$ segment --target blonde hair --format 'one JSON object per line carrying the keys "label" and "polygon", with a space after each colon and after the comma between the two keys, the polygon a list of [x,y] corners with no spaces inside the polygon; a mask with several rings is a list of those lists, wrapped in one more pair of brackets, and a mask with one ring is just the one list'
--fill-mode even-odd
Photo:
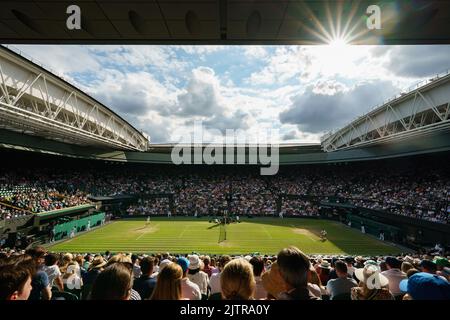
{"label": "blonde hair", "polygon": [[252,266],[249,262],[244,259],[235,259],[226,264],[220,276],[220,280],[222,293],[222,298],[229,300],[248,300],[253,298],[254,293],[256,284],[254,278]]}
{"label": "blonde hair", "polygon": [[150,300],[182,300],[182,295],[181,283],[183,276],[183,271],[180,265],[175,263],[171,263],[166,266],[159,272],[156,285],[151,297],[150,296]]}
{"label": "blonde hair", "polygon": [[131,259],[128,255],[121,253],[119,253],[110,258],[107,263],[106,267],[110,266],[110,265],[118,262],[125,263],[132,263]]}

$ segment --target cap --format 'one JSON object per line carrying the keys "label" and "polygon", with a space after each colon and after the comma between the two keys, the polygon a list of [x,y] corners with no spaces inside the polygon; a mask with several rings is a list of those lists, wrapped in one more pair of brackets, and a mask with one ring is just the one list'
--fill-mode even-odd
{"label": "cap", "polygon": [[186,272],[187,268],[188,270],[189,264],[189,260],[183,257],[177,259],[177,264],[179,264],[182,268],[183,272]]}
{"label": "cap", "polygon": [[400,290],[407,293],[415,300],[450,300],[450,283],[439,276],[423,272],[412,275],[409,279],[402,280],[399,285]]}

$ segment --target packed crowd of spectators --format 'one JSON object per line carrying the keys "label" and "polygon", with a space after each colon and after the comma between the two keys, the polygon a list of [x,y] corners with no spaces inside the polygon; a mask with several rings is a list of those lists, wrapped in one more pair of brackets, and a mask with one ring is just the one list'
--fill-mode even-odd
{"label": "packed crowd of spectators", "polygon": [[0,300],[105,300],[199,300],[203,299],[244,300],[262,299],[275,300],[450,300],[450,265],[448,257],[423,255],[379,256],[331,256],[307,255],[295,247],[284,248],[276,256],[248,255],[244,256],[212,255],[139,254],[114,253],[94,254],[50,253],[40,246],[22,252],[0,251]]}
{"label": "packed crowd of spectators", "polygon": [[[130,167],[117,170],[106,167],[102,169],[74,169],[69,171],[53,169],[4,171],[0,172],[0,191],[0,204],[5,204],[34,213],[74,206],[88,202],[88,196],[142,195],[161,194],[161,199],[135,205],[132,209],[134,213],[166,214],[168,209],[166,198],[168,194],[173,196],[174,214],[187,215],[200,215],[215,214],[222,208],[227,208],[232,214],[243,215],[277,215],[281,209],[285,215],[317,215],[320,200],[333,196],[337,201],[358,206],[441,223],[448,223],[450,214],[450,178],[446,168],[403,168],[361,164],[353,166],[306,166],[281,168],[280,173],[274,176],[260,176],[258,170],[201,168],[196,170],[173,166],[155,170],[146,170]],[[2,206],[2,218],[13,217],[18,214]],[[316,201],[301,199],[296,200],[285,195],[314,197]]]}

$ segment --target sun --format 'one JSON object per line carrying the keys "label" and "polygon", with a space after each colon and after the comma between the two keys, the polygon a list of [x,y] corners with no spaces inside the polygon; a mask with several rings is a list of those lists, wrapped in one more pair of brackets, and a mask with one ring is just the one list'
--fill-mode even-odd
{"label": "sun", "polygon": [[333,38],[328,44],[329,47],[334,48],[340,49],[348,47],[349,45],[345,39],[343,38]]}

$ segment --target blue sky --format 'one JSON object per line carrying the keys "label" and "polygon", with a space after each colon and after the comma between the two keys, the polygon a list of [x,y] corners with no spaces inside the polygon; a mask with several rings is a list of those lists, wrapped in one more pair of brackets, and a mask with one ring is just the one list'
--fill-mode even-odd
{"label": "blue sky", "polygon": [[350,46],[340,43],[323,46],[82,46],[21,45],[17,47],[28,55],[41,62],[121,115],[136,127],[145,131],[155,143],[176,142],[179,136],[190,135],[194,121],[201,121],[210,132],[209,139],[217,140],[226,129],[239,129],[256,138],[262,129],[278,130],[276,141],[290,143],[318,143],[321,135],[330,130],[341,127],[378,104],[413,84],[450,68],[450,46]]}

